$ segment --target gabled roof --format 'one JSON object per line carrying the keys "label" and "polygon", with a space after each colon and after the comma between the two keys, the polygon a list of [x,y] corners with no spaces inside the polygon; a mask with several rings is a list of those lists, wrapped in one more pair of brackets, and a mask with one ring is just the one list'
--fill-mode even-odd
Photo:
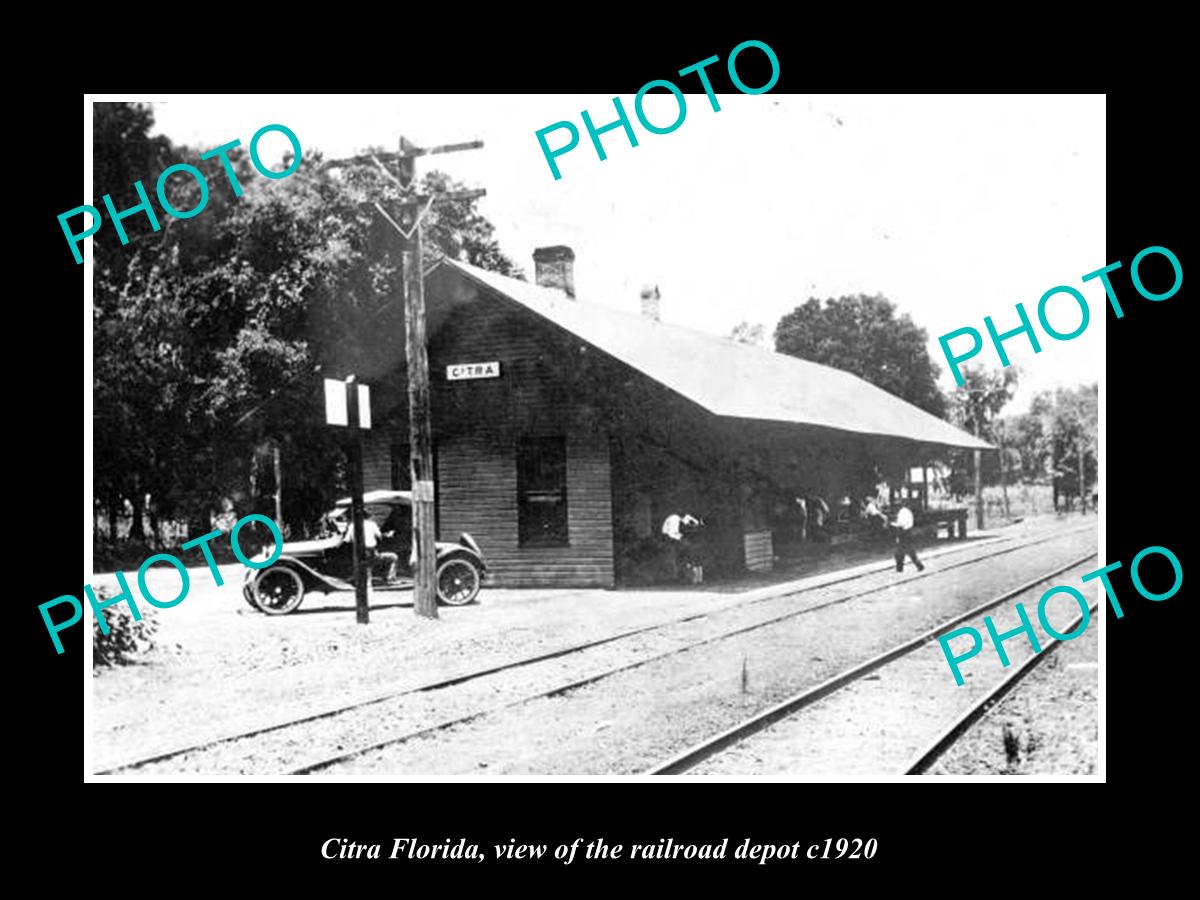
{"label": "gabled roof", "polygon": [[964,448],[992,449],[990,445],[848,372],[686,328],[565,296],[563,292],[493,273],[459,261],[445,259],[434,268],[446,266],[521,305],[685,397],[718,416],[792,423]]}

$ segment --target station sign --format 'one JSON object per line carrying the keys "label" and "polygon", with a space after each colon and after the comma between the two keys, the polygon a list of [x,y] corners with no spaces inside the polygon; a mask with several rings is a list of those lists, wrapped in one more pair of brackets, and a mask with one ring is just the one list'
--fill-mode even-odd
{"label": "station sign", "polygon": [[446,376],[448,381],[496,378],[500,377],[500,361],[485,362],[453,364],[446,367]]}

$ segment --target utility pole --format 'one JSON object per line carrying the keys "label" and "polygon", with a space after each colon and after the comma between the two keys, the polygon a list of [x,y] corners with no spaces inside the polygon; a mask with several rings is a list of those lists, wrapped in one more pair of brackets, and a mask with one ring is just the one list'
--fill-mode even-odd
{"label": "utility pole", "polygon": [[1084,465],[1085,465],[1083,442],[1083,432],[1082,421],[1076,435],[1076,444],[1078,464],[1078,488],[1081,506],[1081,514],[1086,514],[1087,510],[1086,505]]}
{"label": "utility pole", "polygon": [[1003,499],[1004,512],[1006,519],[1011,519],[1009,500],[1007,490],[1005,446],[1004,441],[1004,429],[1003,420],[998,419],[996,423],[999,447],[1000,459],[1000,475]]}
{"label": "utility pole", "polygon": [[1052,487],[1052,493],[1054,512],[1057,515],[1059,511],[1059,489],[1058,448],[1054,422],[1051,418],[1049,424],[1050,446],[1050,464]]}
{"label": "utility pole", "polygon": [[[415,218],[403,255],[408,395],[409,399],[413,530],[416,561],[414,573],[414,609],[417,615],[437,619],[435,523],[431,409],[423,280],[421,212],[413,205],[405,210]],[[415,177],[415,157],[404,155],[414,149],[405,138],[400,137],[399,180],[405,189],[409,188]]]}
{"label": "utility pole", "polygon": [[[982,474],[981,470],[982,456],[982,450],[977,448],[973,451],[974,455],[974,484],[976,515],[976,530],[984,530],[984,507],[982,491]],[[974,436],[979,439],[980,431],[979,419],[977,415],[974,419]]]}
{"label": "utility pole", "polygon": [[[401,190],[401,223],[397,223],[381,204],[375,202],[374,207],[402,238],[403,282],[411,458],[413,533],[416,555],[414,575],[414,611],[419,616],[437,619],[435,495],[432,449],[432,432],[422,260],[422,229],[424,217],[436,201],[467,200],[485,196],[485,189],[440,192],[431,196],[421,196],[414,191],[416,157],[482,148],[483,141],[419,148],[401,136],[397,154],[371,154],[330,162],[326,166],[371,162]],[[383,160],[396,162],[397,174],[393,175],[384,165]]]}

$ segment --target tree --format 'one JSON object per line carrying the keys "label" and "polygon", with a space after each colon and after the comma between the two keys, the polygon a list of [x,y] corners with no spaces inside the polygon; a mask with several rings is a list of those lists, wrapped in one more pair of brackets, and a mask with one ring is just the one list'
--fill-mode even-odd
{"label": "tree", "polygon": [[1031,405],[1031,415],[1038,417],[1047,440],[1056,507],[1060,495],[1079,496],[1086,501],[1086,492],[1096,479],[1098,470],[1098,383],[1070,388],[1060,388],[1037,395]]}
{"label": "tree", "polygon": [[[174,412],[179,383],[187,377],[177,371],[178,358],[173,355],[171,336],[179,332],[171,273],[177,266],[179,241],[186,231],[172,227],[175,221],[163,215],[158,233],[145,215],[138,213],[122,221],[130,243],[122,246],[113,225],[106,223],[94,237],[93,333],[94,337],[93,392],[95,483],[97,497],[108,510],[112,538],[116,537],[117,518],[127,502],[132,506],[131,539],[143,540],[143,498],[147,492],[157,492],[157,477],[170,462],[164,445],[172,440],[172,422],[163,421],[162,414]],[[97,103],[94,108],[94,182],[98,195],[90,203],[103,210],[100,197],[108,193],[117,209],[128,209],[139,201],[132,185],[138,180],[152,185],[160,171],[183,157],[165,136],[150,137],[154,117],[148,107],[137,104]]]}
{"label": "tree", "polygon": [[1000,411],[1011,399],[1016,390],[1019,377],[1018,369],[1013,365],[996,370],[981,367],[963,366],[963,384],[950,391],[949,404],[951,420],[958,426],[986,440],[994,439],[993,423]]}
{"label": "tree", "polygon": [[758,346],[762,346],[766,340],[765,327],[762,323],[752,324],[747,321],[742,321],[732,329],[729,336],[734,342]]}
{"label": "tree", "polygon": [[[247,511],[260,511],[247,489],[254,450],[270,437],[282,445],[284,506],[291,520],[314,520],[342,485],[342,463],[335,436],[324,425],[318,369],[334,374],[347,365],[363,378],[383,377],[393,367],[403,327],[399,240],[368,202],[393,200],[395,187],[370,163],[343,170],[320,169],[318,152],[306,152],[302,167],[286,179],[268,181],[254,172],[242,147],[229,154],[245,195],[234,197],[219,159],[200,161],[200,150],[174,146],[166,137],[150,137],[154,119],[149,109],[127,104],[95,104],[95,185],[121,209],[134,205],[132,182],[152,183],[167,165],[184,161],[201,169],[209,184],[209,202],[198,217],[177,221],[159,210],[159,232],[140,214],[125,220],[131,243],[123,247],[108,227],[97,233],[94,320],[95,485],[113,519],[127,501],[134,509],[133,537],[140,540],[143,499],[149,493],[152,522],[163,515],[187,518],[193,530],[209,531],[209,512],[226,496]],[[436,204],[426,221],[427,262],[443,254],[501,272],[521,274],[497,247],[492,226],[470,202]],[[182,177],[167,188],[177,209],[193,208],[195,181]],[[457,187],[444,174],[432,172],[423,179],[424,190]]]}
{"label": "tree", "polygon": [[934,415],[945,416],[945,399],[937,385],[937,370],[927,350],[928,336],[907,314],[898,315],[895,305],[882,295],[857,294],[823,301],[811,298],[784,316],[776,328],[774,336],[776,351],[848,371]]}
{"label": "tree", "polygon": [[[950,419],[954,424],[984,440],[994,443],[996,439],[994,423],[1000,412],[1015,393],[1019,377],[1018,369],[1013,365],[996,370],[979,367],[963,366],[963,384],[951,391],[947,402]],[[950,487],[953,494],[959,496],[970,491],[970,480],[974,474],[974,451],[954,450],[950,454]],[[980,473],[982,478],[988,472],[985,467]]]}
{"label": "tree", "polygon": [[1010,468],[1014,479],[1030,483],[1044,482],[1048,476],[1051,447],[1048,435],[1043,426],[1043,417],[1032,413],[1007,416],[1002,418],[1006,447],[1009,453]]}

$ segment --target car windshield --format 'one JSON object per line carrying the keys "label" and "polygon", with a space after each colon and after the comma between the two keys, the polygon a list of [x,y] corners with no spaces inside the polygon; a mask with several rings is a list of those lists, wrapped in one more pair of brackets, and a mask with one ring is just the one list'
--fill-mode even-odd
{"label": "car windshield", "polygon": [[[374,521],[386,532],[398,527],[407,528],[409,509],[405,504],[397,504],[368,504],[365,510],[373,514]],[[339,506],[326,513],[323,522],[323,534],[343,536],[351,526],[352,516],[349,507]]]}
{"label": "car windshield", "polygon": [[350,522],[350,518],[346,510],[336,509],[324,515],[321,524],[321,536],[326,537],[339,536],[343,535]]}

